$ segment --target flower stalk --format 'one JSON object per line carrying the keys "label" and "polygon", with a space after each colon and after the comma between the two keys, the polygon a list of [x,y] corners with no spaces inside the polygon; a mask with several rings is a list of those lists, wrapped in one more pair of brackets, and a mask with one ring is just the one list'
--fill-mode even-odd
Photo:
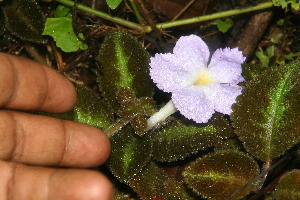
{"label": "flower stalk", "polygon": [[147,130],[149,130],[153,128],[154,126],[160,122],[164,121],[166,118],[176,112],[177,110],[172,100],[171,100],[157,112],[153,115],[147,120]]}

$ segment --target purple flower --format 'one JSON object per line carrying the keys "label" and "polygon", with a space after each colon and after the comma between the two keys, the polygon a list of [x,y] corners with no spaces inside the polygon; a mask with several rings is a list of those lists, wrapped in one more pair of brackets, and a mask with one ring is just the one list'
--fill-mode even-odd
{"label": "purple flower", "polygon": [[207,123],[215,111],[225,114],[231,114],[232,110],[231,107],[237,96],[241,94],[242,87],[236,84],[245,80],[241,75],[242,70],[241,65],[245,60],[241,52],[236,48],[232,49],[228,48],[222,49],[217,49],[212,56],[209,63],[210,52],[207,46],[201,38],[195,35],[181,37],[177,42],[172,53],[158,54],[151,58],[150,69],[150,75],[153,80],[161,90],[172,93],[172,99],[175,106],[187,119],[192,119],[198,123]]}

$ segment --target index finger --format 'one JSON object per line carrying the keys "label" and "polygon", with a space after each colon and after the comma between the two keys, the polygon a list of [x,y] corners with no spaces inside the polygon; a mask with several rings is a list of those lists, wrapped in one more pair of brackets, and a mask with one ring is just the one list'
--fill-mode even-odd
{"label": "index finger", "polygon": [[36,110],[48,112],[65,112],[71,109],[75,105],[76,99],[76,91],[73,85],[67,79],[50,68],[29,60],[6,54],[0,53],[0,107],[27,110]]}

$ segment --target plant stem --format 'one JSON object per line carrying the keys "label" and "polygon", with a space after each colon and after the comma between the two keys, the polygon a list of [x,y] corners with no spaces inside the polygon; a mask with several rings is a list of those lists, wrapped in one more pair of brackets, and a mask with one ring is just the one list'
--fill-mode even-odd
{"label": "plant stem", "polygon": [[138,10],[134,1],[135,0],[129,0],[132,8],[140,24],[141,22],[141,25],[144,21],[141,15]]}
{"label": "plant stem", "polygon": [[167,117],[176,112],[177,110],[172,100],[171,100],[157,112],[153,115],[147,120],[147,130],[149,130],[159,123],[160,122],[164,121]]}
{"label": "plant stem", "polygon": [[111,137],[112,136],[119,131],[126,125],[130,122],[131,119],[123,118],[118,119],[120,120],[116,120],[118,121],[114,123],[108,128],[104,131],[108,137]]}
{"label": "plant stem", "polygon": [[[174,27],[184,25],[201,22],[231,16],[245,13],[264,9],[273,7],[274,6],[272,2],[268,1],[269,2],[264,2],[247,8],[241,9],[234,9],[207,15],[178,20],[169,22],[160,23],[156,25],[157,28],[162,29]],[[80,10],[85,11],[105,19],[130,28],[132,28],[138,31],[146,33],[147,32],[151,32],[152,28],[149,26],[143,26],[139,24],[116,17],[112,16],[108,14],[91,8],[83,5],[81,4],[76,4],[76,8]],[[56,1],[68,6],[74,6],[74,2],[70,0],[56,0]]]}
{"label": "plant stem", "polygon": [[242,9],[236,9],[220,12],[219,12],[212,14],[195,17],[168,22],[160,23],[156,25],[157,28],[162,29],[167,28],[184,25],[201,22],[225,17],[236,15],[249,12],[260,10],[273,7],[273,3],[271,2],[264,2],[259,4],[258,4],[255,6],[250,7]]}
{"label": "plant stem", "polygon": [[[138,31],[145,32],[149,32],[149,28],[145,27],[142,26],[136,23],[122,19],[122,18],[115,17],[108,14],[91,8],[87,6],[85,6],[81,4],[76,4],[76,8],[83,11],[90,13],[102,18],[116,23],[127,27],[132,28]],[[74,6],[74,2],[70,0],[55,0],[58,2],[68,6]]]}

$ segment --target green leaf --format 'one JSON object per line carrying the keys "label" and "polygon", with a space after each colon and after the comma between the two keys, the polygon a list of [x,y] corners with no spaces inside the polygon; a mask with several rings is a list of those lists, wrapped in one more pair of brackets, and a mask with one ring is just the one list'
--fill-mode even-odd
{"label": "green leaf", "polygon": [[131,125],[137,135],[142,136],[147,132],[147,117],[143,116],[145,115],[137,114],[131,121]]}
{"label": "green leaf", "polygon": [[110,137],[112,149],[111,155],[107,163],[108,166],[112,173],[121,181],[126,183],[130,179],[138,173],[149,161],[151,157],[152,151],[152,142],[150,137],[145,137],[139,138],[129,134],[133,132],[130,126],[127,126],[122,129],[124,129]]}
{"label": "green leaf", "polygon": [[74,119],[75,121],[94,126],[104,129],[108,128],[113,122],[114,118],[113,113],[111,109],[104,100],[90,89],[82,85],[78,85],[76,86],[77,94],[77,103],[74,109],[75,114]]}
{"label": "green leaf", "polygon": [[55,18],[63,17],[72,18],[72,13],[71,15],[70,8],[68,7],[63,6],[65,5],[58,5],[56,8],[56,9],[54,14]]}
{"label": "green leaf", "polygon": [[294,170],[287,173],[281,177],[279,182],[275,189],[274,196],[276,200],[299,200],[300,198],[300,172],[299,168]]}
{"label": "green leaf", "polygon": [[166,200],[193,200],[186,192],[184,188],[180,183],[175,180],[170,178],[166,175],[162,169],[158,168],[155,164],[151,162],[150,164],[130,180],[129,184],[138,195],[144,200],[156,200],[154,199],[161,200],[159,199]]}
{"label": "green leaf", "polygon": [[72,24],[72,19],[71,19],[67,17],[62,17],[58,18],[47,18],[46,20],[44,32],[41,34],[51,36],[56,41],[56,45],[61,48],[64,52],[74,52],[78,50],[79,49],[85,50],[89,47],[81,41],[76,35],[74,32]]}
{"label": "green leaf", "polygon": [[257,77],[258,76],[260,76],[263,71],[267,69],[267,67],[261,65],[253,64],[243,64],[242,76],[245,78],[246,82],[248,82],[253,79]]}
{"label": "green leaf", "polygon": [[119,108],[120,99],[119,95],[124,90],[129,92],[127,93],[132,93],[135,98],[150,97],[153,95],[153,85],[149,75],[149,56],[146,50],[136,38],[125,32],[117,31],[107,36],[101,46],[97,59],[102,64],[101,75],[98,79],[101,90],[108,101],[116,112]]}
{"label": "green leaf", "polygon": [[106,0],[107,5],[112,9],[114,9],[123,1],[121,0]]}
{"label": "green leaf", "polygon": [[230,139],[223,141],[214,148],[214,151],[232,150],[242,151],[241,150],[243,149],[241,144],[240,144],[241,142],[235,138],[230,138]]}
{"label": "green leaf", "polygon": [[156,104],[154,100],[150,98],[146,97],[144,97],[137,99],[133,98],[127,101],[122,102],[122,103],[118,112],[118,113],[120,116],[129,118],[137,114],[141,114],[149,116],[153,114],[156,110]]}
{"label": "green leaf", "polygon": [[228,122],[220,114],[216,114],[213,118],[207,125],[203,126],[185,125],[181,123],[177,122],[171,124],[161,130],[153,135],[154,148],[153,155],[154,159],[160,161],[175,161],[179,159],[182,159],[194,153],[197,153],[198,150],[206,148],[212,145],[215,145],[221,142],[225,139],[233,135],[233,131],[230,127]]}
{"label": "green leaf", "polygon": [[281,6],[282,8],[286,8],[288,4],[287,1],[288,0],[272,0],[274,5],[277,6]]}
{"label": "green leaf", "polygon": [[230,19],[227,19],[224,21],[220,19],[219,19],[214,22],[216,23],[218,30],[224,33],[225,33],[232,27],[233,23],[234,22]]}
{"label": "green leaf", "polygon": [[299,11],[300,7],[300,4],[298,0],[272,0],[274,5],[277,6],[279,6],[283,8],[283,9],[288,7],[289,3],[290,4],[292,9],[296,11],[296,12]]}
{"label": "green leaf", "polygon": [[98,95],[90,89],[83,85],[76,85],[77,97],[77,102],[75,106],[71,111],[64,113],[56,113],[34,112],[30,112],[30,113],[43,115],[61,119],[74,121],[98,127],[102,129],[106,129],[114,122],[114,118],[113,113],[110,108],[104,100]]}
{"label": "green leaf", "polygon": [[289,3],[291,3],[291,6],[294,11],[299,12],[300,8],[300,2],[297,0],[290,0]]}
{"label": "green leaf", "polygon": [[233,124],[236,129],[235,131],[239,138],[244,143],[244,147],[254,156],[264,161],[268,161],[281,155],[292,146],[300,141],[300,131],[299,127],[300,121],[300,106],[299,102],[300,96],[300,63],[298,60],[287,65],[281,65],[277,67],[270,68],[255,79],[249,82],[243,90],[242,94],[237,98],[237,102],[233,106],[233,112],[231,116],[234,122]]}
{"label": "green leaf", "polygon": [[5,5],[3,9],[5,19],[8,30],[14,35],[20,39],[38,43],[43,43],[47,40],[41,35],[43,31],[45,20],[40,8],[37,3],[33,0],[14,0]]}
{"label": "green leaf", "polygon": [[122,117],[126,118],[131,119],[131,123],[132,127],[139,136],[143,136],[146,133],[147,129],[147,120],[148,116],[152,115],[156,110],[156,104],[154,100],[147,97],[143,97],[138,99],[131,97],[130,99],[121,103],[120,109],[117,113]]}
{"label": "green leaf", "polygon": [[130,188],[120,184],[120,187],[114,187],[113,190],[113,196],[112,200],[140,200],[140,198],[135,197],[137,195],[134,195],[134,197],[133,196],[131,193],[133,193],[132,189],[130,192],[124,191],[123,192],[124,187],[125,189]]}
{"label": "green leaf", "polygon": [[[258,51],[256,51],[255,55],[257,56],[261,63],[263,67],[267,67],[269,64],[269,62],[270,58],[274,55],[269,55],[272,54],[272,48],[266,49],[268,50],[267,55],[266,55],[261,47],[260,46]],[[273,48],[274,50],[274,45]]]}
{"label": "green leaf", "polygon": [[[232,151],[220,151],[213,153],[207,155],[202,158],[199,158],[195,161],[190,164],[183,173],[184,178],[190,188],[191,188],[200,195],[204,197],[209,199],[220,200],[228,199],[235,191],[239,189],[259,174],[258,166],[254,159],[247,155],[241,152],[230,150]],[[237,194],[234,199],[240,199],[245,196],[254,189],[255,185],[252,184],[247,186]]]}

